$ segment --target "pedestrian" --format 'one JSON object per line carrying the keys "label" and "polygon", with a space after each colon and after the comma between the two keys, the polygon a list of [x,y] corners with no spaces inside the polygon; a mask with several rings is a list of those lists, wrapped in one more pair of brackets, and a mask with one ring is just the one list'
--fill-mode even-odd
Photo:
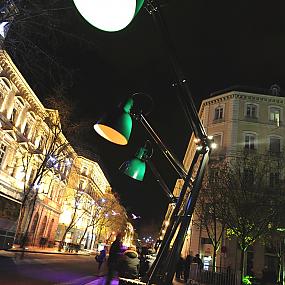
{"label": "pedestrian", "polygon": [[116,237],[115,241],[112,244],[109,251],[109,256],[107,260],[108,270],[106,281],[105,285],[110,285],[112,280],[117,274],[119,270],[119,262],[122,252],[122,245],[121,238],[122,238],[121,234],[118,234]]}
{"label": "pedestrian", "polygon": [[188,255],[187,256],[185,260],[184,273],[184,279],[185,283],[187,283],[190,276],[189,277],[190,271],[190,267],[193,260],[193,256],[190,254]]}
{"label": "pedestrian", "polygon": [[200,257],[199,258],[199,254],[196,254],[192,261],[193,263],[197,263],[197,265],[200,272],[203,268],[204,266],[204,265]]}
{"label": "pedestrian", "polygon": [[180,256],[178,261],[176,265],[176,276],[175,274],[176,279],[180,280],[181,278],[182,280],[182,275],[184,271],[184,258],[183,260],[182,256]]}
{"label": "pedestrian", "polygon": [[119,275],[122,277],[132,279],[138,279],[139,277],[139,269],[140,261],[138,257],[138,254],[136,250],[136,247],[132,246],[131,246],[124,252],[121,259],[120,266]]}
{"label": "pedestrian", "polygon": [[100,251],[99,255],[96,255],[95,259],[98,263],[98,275],[100,275],[100,269],[102,265],[106,259],[106,250],[104,249]]}

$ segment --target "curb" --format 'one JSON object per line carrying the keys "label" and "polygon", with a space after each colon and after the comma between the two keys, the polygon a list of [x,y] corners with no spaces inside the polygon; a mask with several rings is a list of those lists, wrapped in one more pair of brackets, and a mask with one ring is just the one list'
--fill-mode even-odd
{"label": "curb", "polygon": [[19,252],[34,253],[49,254],[53,254],[70,255],[80,255],[89,256],[92,254],[88,253],[74,253],[58,252],[41,251],[26,250],[14,249],[5,249],[5,251],[12,252]]}

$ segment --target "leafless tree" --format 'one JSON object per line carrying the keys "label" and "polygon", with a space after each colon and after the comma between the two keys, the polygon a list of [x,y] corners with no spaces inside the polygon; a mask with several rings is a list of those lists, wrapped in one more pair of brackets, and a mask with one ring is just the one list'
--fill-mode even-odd
{"label": "leafless tree", "polygon": [[215,179],[219,186],[218,188],[220,192],[217,196],[222,197],[223,203],[220,204],[220,215],[224,216],[227,229],[227,236],[236,238],[241,250],[241,265],[240,265],[242,276],[244,276],[246,255],[247,250],[256,240],[269,234],[273,226],[278,224],[280,217],[280,211],[282,208],[283,198],[281,194],[283,189],[280,183],[281,174],[285,172],[283,164],[284,158],[279,154],[259,154],[251,151],[239,153],[236,157],[226,159],[219,163]]}
{"label": "leafless tree", "polygon": [[221,213],[220,209],[221,209],[223,201],[223,197],[221,196],[220,185],[217,180],[217,172],[219,169],[216,164],[212,162],[209,164],[209,168],[205,176],[202,188],[196,205],[195,214],[197,217],[197,222],[194,222],[194,225],[201,228],[206,230],[209,239],[213,247],[213,272],[216,268],[216,259],[217,253],[221,245],[222,239],[226,224],[224,217]]}
{"label": "leafless tree", "polygon": [[[16,236],[16,241],[23,247],[27,242],[29,236],[29,232],[34,211],[38,198],[39,192],[43,192],[43,181],[49,176],[57,176],[62,183],[66,183],[67,179],[72,163],[74,154],[72,148],[63,133],[63,124],[67,127],[64,129],[68,132],[68,116],[64,115],[61,120],[58,110],[52,109],[46,109],[46,116],[43,120],[39,119],[33,129],[32,134],[26,148],[20,148],[17,158],[16,163],[12,168],[20,168],[21,172],[23,189],[22,202]],[[60,109],[65,111],[69,109],[67,101],[61,107]],[[73,125],[70,124],[73,133],[75,131]],[[57,108],[61,104],[60,99],[57,103]]]}

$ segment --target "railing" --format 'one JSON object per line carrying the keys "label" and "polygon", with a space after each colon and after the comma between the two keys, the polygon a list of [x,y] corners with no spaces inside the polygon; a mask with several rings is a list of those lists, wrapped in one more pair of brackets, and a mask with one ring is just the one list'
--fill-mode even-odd
{"label": "railing", "polygon": [[197,264],[193,263],[190,267],[190,271],[189,278],[191,281],[190,285],[191,284],[204,285],[240,285],[241,283],[240,276],[240,272],[235,272],[225,268],[218,268],[217,272],[214,272],[210,270],[204,270],[199,269]]}

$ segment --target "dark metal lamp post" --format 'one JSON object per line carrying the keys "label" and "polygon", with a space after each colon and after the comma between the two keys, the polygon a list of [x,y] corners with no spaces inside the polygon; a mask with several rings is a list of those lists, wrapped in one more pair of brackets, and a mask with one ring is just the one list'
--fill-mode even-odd
{"label": "dark metal lamp post", "polygon": [[[146,281],[147,285],[154,284],[172,284],[175,269],[191,220],[202,182],[206,166],[208,162],[210,150],[211,140],[207,135],[198,115],[189,87],[188,82],[181,69],[176,56],[175,50],[168,34],[167,28],[161,13],[159,4],[154,0],[119,0],[74,0],[76,7],[82,15],[90,23],[101,30],[110,31],[117,31],[122,29],[128,25],[143,6],[152,17],[161,37],[174,73],[175,79],[174,85],[178,90],[179,100],[186,116],[187,121],[198,143],[198,146],[188,171],[186,171],[181,163],[170,153],[168,149],[151,127],[146,120],[142,112],[138,114],[133,113],[134,98],[132,97],[119,107],[119,110],[124,112],[119,116],[119,121],[115,120],[119,113],[112,113],[111,117],[107,116],[102,120],[95,124],[94,128],[99,134],[108,140],[121,145],[126,145],[130,136],[132,124],[131,117],[136,118],[144,126],[178,174],[185,181],[177,201],[167,229],[159,250],[157,257],[152,266]],[[119,12],[120,17],[124,21],[119,25],[113,22],[111,26],[105,25]],[[104,24],[98,24],[98,20],[104,22]],[[138,153],[140,158],[143,153]],[[97,6],[90,6],[92,4]]]}

